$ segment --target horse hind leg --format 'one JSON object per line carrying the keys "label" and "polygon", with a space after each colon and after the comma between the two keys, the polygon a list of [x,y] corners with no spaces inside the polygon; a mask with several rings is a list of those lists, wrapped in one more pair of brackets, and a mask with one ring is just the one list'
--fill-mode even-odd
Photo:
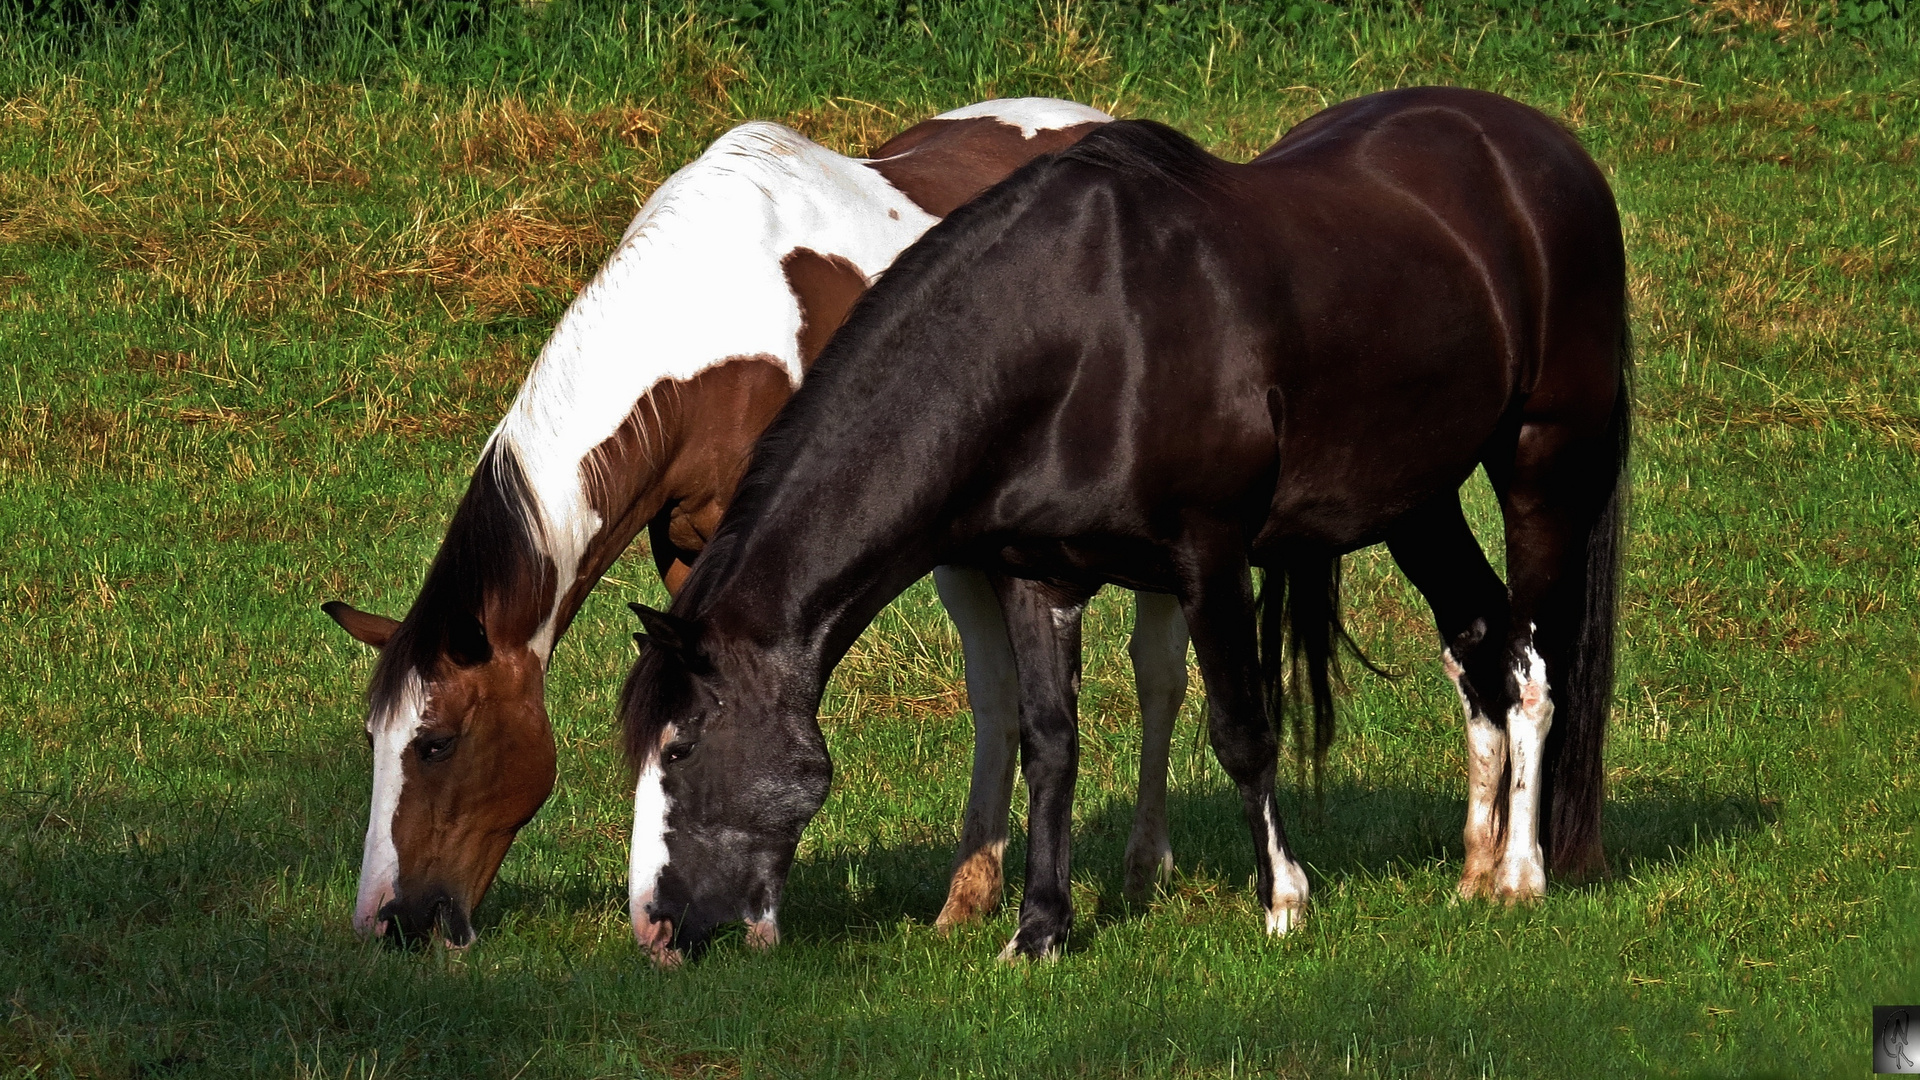
{"label": "horse hind leg", "polygon": [[1507,590],[1492,569],[1461,511],[1457,492],[1451,492],[1418,509],[1397,523],[1387,542],[1396,562],[1430,604],[1442,642],[1442,664],[1456,691],[1466,720],[1468,807],[1464,831],[1465,859],[1457,894],[1464,899],[1487,897],[1494,891],[1508,820],[1507,780],[1509,742],[1503,706],[1508,695],[1504,661],[1508,620]]}
{"label": "horse hind leg", "polygon": [[[1305,916],[1310,891],[1305,872],[1290,851],[1275,796],[1278,743],[1261,685],[1262,631],[1258,631],[1250,571],[1235,545],[1233,562],[1216,553],[1216,565],[1196,577],[1184,602],[1184,612],[1208,697],[1209,734],[1217,759],[1238,788],[1255,852],[1255,884],[1269,934],[1283,934],[1300,925]],[[1264,631],[1266,649],[1281,649],[1277,622]]]}
{"label": "horse hind leg", "polygon": [[1187,690],[1186,657],[1189,643],[1186,623],[1176,598],[1166,594],[1136,593],[1135,625],[1129,644],[1142,720],[1141,762],[1135,812],[1124,860],[1124,896],[1136,903],[1149,899],[1154,883],[1170,879],[1173,866],[1167,819],[1168,764],[1174,724]]}
{"label": "horse hind leg", "polygon": [[1019,740],[1019,682],[1002,606],[986,573],[970,568],[943,565],[933,572],[938,592],[962,639],[964,673],[975,730],[972,777],[957,856],[946,900],[935,922],[941,929],[977,920],[999,905],[1003,889],[1003,865]]}
{"label": "horse hind leg", "polygon": [[[1512,613],[1508,652],[1511,703],[1507,715],[1510,825],[1493,893],[1510,903],[1543,895],[1549,857],[1557,875],[1577,877],[1605,867],[1599,839],[1604,731],[1612,693],[1612,637],[1618,530],[1623,488],[1624,435],[1619,430],[1585,438],[1564,426],[1540,423],[1523,430],[1512,468],[1494,477],[1505,517]],[[1613,423],[1625,424],[1623,405]]]}

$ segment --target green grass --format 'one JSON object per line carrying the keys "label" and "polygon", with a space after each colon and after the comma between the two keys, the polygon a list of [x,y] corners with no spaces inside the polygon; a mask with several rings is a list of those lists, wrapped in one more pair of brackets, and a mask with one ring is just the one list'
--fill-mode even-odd
{"label": "green grass", "polygon": [[[1868,1006],[1920,997],[1913,954],[1920,693],[1920,198],[1920,63],[1909,39],[1760,28],[1700,7],[1640,30],[1631,18],[1560,34],[1491,16],[1323,11],[1281,30],[1221,8],[931,7],[929,15],[861,24],[784,14],[732,32],[681,14],[548,12],[471,39],[363,40],[304,60],[136,26],[68,46],[18,31],[0,43],[0,816],[0,1066],[19,1076],[458,1076],[1079,1074],[1328,1076],[1857,1075],[1866,1070]],[[1190,705],[1175,740],[1174,883],[1144,911],[1117,899],[1137,748],[1122,597],[1104,593],[1091,612],[1075,876],[1081,921],[1060,963],[1009,968],[993,962],[1012,915],[944,937],[932,932],[965,789],[970,740],[955,637],[923,582],[888,610],[841,667],[823,711],[839,774],[791,879],[781,948],[760,957],[726,936],[705,964],[663,975],[644,963],[623,917],[628,794],[610,711],[631,652],[624,600],[664,598],[644,556],[620,563],[557,653],[549,695],[561,746],[560,788],[508,857],[469,952],[402,954],[358,942],[347,929],[370,779],[360,700],[371,659],[317,611],[334,596],[397,615],[410,600],[478,448],[558,313],[652,186],[734,121],[768,115],[855,150],[928,113],[995,94],[1054,93],[1181,125],[1225,155],[1245,158],[1326,101],[1423,81],[1496,88],[1565,118],[1609,170],[1625,215],[1641,353],[1640,432],[1606,835],[1616,877],[1521,910],[1449,905],[1464,812],[1462,728],[1423,608],[1379,552],[1349,560],[1351,626],[1403,679],[1356,678],[1320,808],[1290,790],[1283,802],[1316,893],[1306,929],[1278,942],[1259,934],[1244,827]],[[1474,488],[1475,525],[1497,538],[1484,489]]]}

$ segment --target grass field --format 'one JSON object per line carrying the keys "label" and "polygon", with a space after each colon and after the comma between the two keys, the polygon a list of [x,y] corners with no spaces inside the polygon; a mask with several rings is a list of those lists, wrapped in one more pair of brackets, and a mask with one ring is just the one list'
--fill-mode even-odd
{"label": "grass field", "polygon": [[[254,46],[136,27],[68,48],[20,29],[0,36],[0,1005],[0,1066],[13,1076],[745,1076],[749,1075],[1818,1076],[1867,1072],[1869,1005],[1917,1000],[1920,653],[1920,60],[1909,34],[1854,38],[1806,19],[1827,7],[1757,2],[1668,7],[1564,33],[1517,14],[1305,8],[1297,27],[1214,8],[1056,4],[935,8],[868,23],[740,3],[735,31],[681,11],[577,14],[563,4],[465,40],[427,35],[271,65]],[[1464,814],[1463,729],[1424,608],[1378,551],[1349,559],[1349,625],[1401,680],[1355,679],[1323,800],[1282,795],[1316,894],[1307,928],[1281,941],[1260,934],[1238,801],[1203,743],[1195,694],[1175,739],[1174,882],[1144,911],[1118,900],[1137,744],[1121,596],[1102,594],[1091,615],[1075,877],[1081,916],[1069,956],[1046,966],[996,964],[1012,913],[947,937],[934,933],[971,747],[955,636],[923,581],[885,613],[841,666],[823,711],[839,774],[790,882],[781,948],[757,956],[734,933],[694,968],[662,975],[645,964],[624,918],[629,797],[610,710],[632,651],[625,600],[665,598],[638,551],[614,569],[556,655],[548,694],[561,745],[561,786],[508,858],[466,953],[403,954],[357,941],[347,928],[370,784],[361,698],[371,659],[317,610],[330,597],[398,615],[408,604],[480,446],[554,320],[652,187],[733,122],[771,116],[853,152],[930,113],[989,96],[1050,93],[1180,125],[1223,155],[1245,159],[1325,102],[1419,82],[1494,88],[1565,119],[1608,170],[1625,216],[1640,353],[1640,425],[1605,837],[1615,877],[1520,910],[1450,904]],[[1489,497],[1474,489],[1475,525],[1498,541]]]}

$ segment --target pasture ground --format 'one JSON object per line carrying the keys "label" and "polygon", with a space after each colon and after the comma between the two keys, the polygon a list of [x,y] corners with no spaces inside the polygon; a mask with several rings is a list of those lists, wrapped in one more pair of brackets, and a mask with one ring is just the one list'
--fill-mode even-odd
{"label": "pasture ground", "polygon": [[[1282,31],[1219,12],[1172,27],[1119,5],[941,9],[862,39],[824,21],[779,37],[665,12],[361,53],[362,69],[270,64],[214,40],[125,32],[68,52],[24,33],[0,44],[0,1019],[0,1068],[15,1076],[459,1076],[1036,1075],[1324,1076],[1863,1075],[1871,1004],[1920,999],[1913,881],[1920,796],[1920,249],[1920,64],[1909,39],[1858,40],[1792,20],[1813,6],[1721,3],[1642,27],[1609,22],[1578,38],[1495,17],[1345,10]],[[638,954],[623,914],[628,791],[609,715],[632,650],[624,600],[664,596],[639,551],[614,569],[556,655],[549,694],[562,748],[560,788],[508,857],[470,951],[403,954],[358,942],[347,928],[369,789],[361,697],[371,659],[317,610],[330,597],[398,615],[408,605],[481,443],[558,314],[652,186],[739,119],[777,117],[849,152],[930,113],[989,96],[1050,93],[1180,125],[1223,155],[1244,159],[1325,102],[1417,82],[1502,90],[1564,118],[1608,169],[1625,215],[1640,349],[1640,420],[1606,831],[1614,878],[1519,910],[1451,904],[1464,810],[1462,726],[1423,607],[1379,551],[1348,560],[1350,625],[1399,681],[1355,677],[1320,806],[1290,781],[1283,803],[1316,892],[1306,929],[1280,941],[1259,934],[1245,833],[1190,701],[1175,743],[1174,881],[1142,911],[1117,897],[1137,749],[1122,597],[1104,593],[1091,614],[1075,876],[1081,919],[1068,957],[1041,967],[996,964],[1013,910],[947,937],[933,931],[965,788],[970,736],[955,637],[923,581],[885,613],[840,667],[823,709],[839,775],[794,870],[779,950],[755,956],[734,933],[693,969],[661,975]],[[1489,498],[1475,486],[1475,523],[1497,541]]]}

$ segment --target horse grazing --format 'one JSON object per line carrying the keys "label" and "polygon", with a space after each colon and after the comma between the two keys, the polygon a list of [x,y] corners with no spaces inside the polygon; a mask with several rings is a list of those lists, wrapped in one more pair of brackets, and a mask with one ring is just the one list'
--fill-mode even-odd
{"label": "horse grazing", "polygon": [[[324,609],[354,637],[381,650],[369,693],[368,737],[374,751],[373,795],[353,925],[423,941],[436,927],[456,945],[472,940],[471,916],[516,834],[546,800],[555,782],[556,754],[542,695],[552,650],[594,585],[643,527],[668,588],[677,588],[717,524],[757,437],[874,275],[938,219],[1036,155],[1066,146],[1110,117],[1082,105],[1049,99],[989,101],[943,114],[901,133],[865,161],[834,154],[781,125],[753,122],[731,130],[652,194],[597,277],[573,301],[486,447],[411,610],[401,623],[332,601]],[[964,636],[978,733],[975,777],[949,918],[965,918],[998,899],[1017,733],[1012,657],[992,591],[976,571],[941,573],[941,591]],[[1150,730],[1162,730],[1160,762],[1185,685],[1185,637],[1177,609],[1155,596],[1141,606],[1142,640],[1161,644],[1140,662]],[[1148,822],[1140,861],[1165,860],[1163,764],[1159,803],[1142,799]]]}
{"label": "horse grazing", "polygon": [[[664,964],[701,948],[719,923],[746,919],[751,942],[777,941],[777,905],[802,829],[823,803],[833,770],[815,716],[828,672],[884,603],[936,563],[976,567],[992,574],[1019,667],[1022,766],[1031,796],[1025,889],[1017,933],[1003,955],[1045,956],[1063,947],[1070,929],[1069,827],[1076,768],[1079,635],[1083,604],[1103,582],[1173,594],[1184,612],[1208,693],[1211,745],[1241,795],[1268,932],[1284,933],[1304,915],[1309,882],[1288,848],[1274,794],[1278,742],[1268,709],[1277,684],[1308,685],[1315,754],[1333,737],[1329,667],[1337,641],[1340,554],[1382,540],[1431,605],[1468,723],[1470,805],[1461,893],[1521,900],[1542,895],[1548,862],[1560,876],[1604,869],[1598,825],[1630,408],[1624,255],[1616,207],[1602,174],[1569,133],[1534,109],[1489,93],[1428,87],[1375,94],[1318,113],[1249,165],[1226,164],[1160,124],[1118,121],[1025,168],[931,230],[861,301],[761,441],[726,518],[668,612],[640,611],[647,641],[619,705],[637,778],[630,905],[637,938]],[[1503,511],[1511,583],[1496,577],[1462,516],[1457,489],[1484,464]],[[1264,607],[1256,601],[1251,566],[1268,570]]]}

